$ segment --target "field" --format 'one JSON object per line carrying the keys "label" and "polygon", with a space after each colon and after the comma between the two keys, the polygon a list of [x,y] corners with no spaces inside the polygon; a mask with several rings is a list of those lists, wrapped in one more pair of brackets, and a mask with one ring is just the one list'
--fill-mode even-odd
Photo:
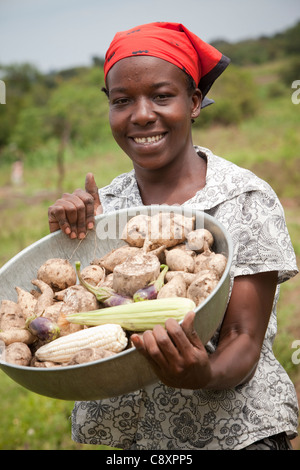
{"label": "field", "polygon": [[[300,151],[299,116],[300,106],[292,103],[291,98],[292,90],[287,87],[277,95],[270,96],[271,88],[277,79],[277,67],[272,65],[248,68],[254,77],[259,90],[259,110],[254,116],[240,123],[227,126],[215,125],[208,127],[197,126],[194,131],[194,143],[210,148],[215,153],[252,170],[259,176],[268,181],[278,194],[285,210],[287,222],[297,256],[299,267],[300,253],[300,214],[299,210],[300,198],[299,188],[300,182]],[[2,409],[0,421],[0,450],[55,450],[100,449],[100,447],[82,446],[72,442],[70,435],[72,403],[49,399],[29,392],[17,385],[1,372],[0,377],[0,391],[2,402]],[[0,209],[1,221],[0,244],[0,266],[25,247],[48,233],[47,216],[47,207],[57,198],[57,172],[54,161],[55,148],[49,145],[43,150],[49,157],[43,165],[25,165],[23,184],[16,186],[11,183],[11,166],[2,166],[0,176]],[[66,156],[66,173],[63,190],[68,193],[77,187],[83,187],[85,174],[89,171],[94,172],[98,186],[106,185],[114,176],[131,168],[130,163],[112,141],[106,140],[102,146],[90,144],[83,150],[76,146],[68,148]],[[283,285],[278,311],[278,334],[274,347],[275,353],[291,377],[300,396],[300,367],[292,363],[292,342],[300,338],[300,276],[296,277]],[[297,438],[293,443],[294,448],[300,449],[300,443]]]}

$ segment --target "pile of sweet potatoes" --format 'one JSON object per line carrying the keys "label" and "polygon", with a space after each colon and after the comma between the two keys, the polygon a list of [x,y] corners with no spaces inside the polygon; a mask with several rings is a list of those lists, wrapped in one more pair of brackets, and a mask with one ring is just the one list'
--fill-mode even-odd
{"label": "pile of sweet potatoes", "polygon": [[172,213],[160,213],[154,216],[139,215],[131,219],[126,225],[122,234],[122,239],[126,242],[125,246],[113,250],[100,259],[95,259],[92,263],[105,269],[106,282],[114,289],[121,294],[131,296],[138,290],[155,281],[159,274],[161,265],[168,265],[168,270],[165,275],[164,284],[157,294],[157,298],[178,296],[191,298],[198,305],[211,293],[218,283],[226,267],[227,259],[224,255],[215,253],[212,248],[214,241],[213,236],[206,228],[194,229],[195,218]]}
{"label": "pile of sweet potatoes", "polygon": [[[34,318],[42,318],[59,327],[50,331],[52,335],[61,336],[72,333],[86,327],[59,320],[70,312],[85,312],[98,309],[103,306],[101,300],[85,286],[92,286],[96,289],[106,289],[131,301],[135,293],[154,285],[160,276],[162,283],[155,285],[155,295],[149,298],[188,297],[198,305],[215,289],[224,271],[227,261],[226,257],[213,251],[213,236],[207,229],[195,229],[195,217],[186,217],[180,214],[160,213],[152,217],[141,215],[134,217],[126,224],[121,237],[125,242],[124,246],[113,250],[102,257],[92,260],[89,266],[83,267],[78,278],[75,267],[67,260],[55,258],[47,260],[37,271],[36,279],[32,280],[33,288],[30,292],[16,286],[17,301],[3,300],[0,307],[0,339],[5,345],[5,360],[14,364],[39,367],[47,367],[55,365],[37,361],[35,351],[48,341],[48,337],[39,336],[30,325]],[[86,353],[86,360],[92,360],[98,355],[91,351]],[[162,274],[162,266],[166,267]]]}

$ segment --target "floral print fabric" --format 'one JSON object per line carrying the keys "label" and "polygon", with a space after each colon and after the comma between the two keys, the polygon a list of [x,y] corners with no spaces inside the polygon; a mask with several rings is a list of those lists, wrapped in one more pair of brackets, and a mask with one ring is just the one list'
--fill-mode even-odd
{"label": "floral print fabric", "polygon": [[[254,376],[249,382],[233,389],[214,391],[173,389],[159,382],[130,394],[94,402],[76,402],[73,410],[72,438],[80,443],[99,444],[126,449],[165,449],[169,450],[242,449],[257,441],[285,431],[291,439],[297,432],[298,405],[294,387],[287,374],[273,355],[272,346],[277,329],[276,309],[280,284],[298,273],[294,252],[287,229],[281,204],[271,187],[252,173],[216,156],[206,148],[195,147],[200,157],[207,159],[206,186],[186,203],[217,218],[231,234],[234,247],[234,254],[231,273],[231,281],[235,276],[278,270],[278,284],[275,299],[258,366]],[[112,183],[99,191],[104,212],[114,211],[122,208],[143,205],[133,170],[114,179]],[[207,351],[212,352],[218,344],[218,330],[207,346]]]}

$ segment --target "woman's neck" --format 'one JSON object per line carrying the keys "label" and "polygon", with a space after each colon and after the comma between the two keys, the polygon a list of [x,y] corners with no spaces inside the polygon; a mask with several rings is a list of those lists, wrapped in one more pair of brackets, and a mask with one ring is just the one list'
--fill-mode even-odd
{"label": "woman's neck", "polygon": [[135,168],[136,177],[140,193],[142,200],[145,205],[158,204],[182,204],[191,198],[201,189],[205,186],[207,162],[194,151],[193,155],[184,161],[179,162],[170,166],[162,168],[158,170],[148,170],[141,168]]}

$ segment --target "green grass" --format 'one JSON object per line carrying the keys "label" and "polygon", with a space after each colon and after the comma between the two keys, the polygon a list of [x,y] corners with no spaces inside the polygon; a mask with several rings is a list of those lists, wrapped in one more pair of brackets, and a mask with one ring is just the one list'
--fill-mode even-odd
{"label": "green grass", "polygon": [[1,383],[1,395],[2,403],[6,404],[5,409],[2,407],[0,434],[0,450],[23,450],[21,449],[36,450],[63,449],[70,446],[70,421],[69,419],[72,407],[70,403],[57,400],[52,400],[27,391],[22,387],[17,385],[9,378],[2,371],[0,377]]}
{"label": "green grass", "polygon": [[83,445],[75,443],[71,438],[71,414],[73,406],[72,402],[47,398],[31,392],[18,385],[1,371],[0,374],[0,381],[1,399],[2,405],[0,423],[0,450],[95,450],[106,449],[106,446],[99,446]]}
{"label": "green grass", "polygon": [[276,100],[276,105],[271,101],[267,101],[257,116],[243,122],[237,126],[229,126],[227,127],[217,126],[210,129],[195,129],[194,134],[194,143],[213,149],[215,153],[221,155],[237,164],[248,167],[259,162],[271,161],[280,162],[283,166],[288,159],[299,158],[300,137],[298,128],[299,126],[299,106],[293,105],[291,101],[281,97]]}
{"label": "green grass", "polygon": [[[300,290],[300,277],[296,276],[295,278],[283,284],[282,283],[280,297],[278,304],[277,320],[278,322],[278,333],[275,339],[273,351],[278,359],[295,383],[300,380],[300,376],[299,365],[295,365],[291,360],[291,353],[292,355],[291,345],[295,339],[300,339],[300,308],[298,303]],[[298,255],[298,267],[300,258]]]}

